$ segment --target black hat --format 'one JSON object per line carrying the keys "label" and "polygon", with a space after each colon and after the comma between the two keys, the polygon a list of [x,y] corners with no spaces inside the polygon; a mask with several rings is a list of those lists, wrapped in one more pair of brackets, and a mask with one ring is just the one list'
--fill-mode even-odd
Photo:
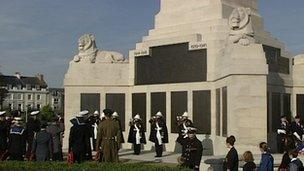
{"label": "black hat", "polygon": [[113,115],[113,110],[109,109],[105,109],[104,108],[103,113],[106,115],[104,116],[111,117],[112,113]]}

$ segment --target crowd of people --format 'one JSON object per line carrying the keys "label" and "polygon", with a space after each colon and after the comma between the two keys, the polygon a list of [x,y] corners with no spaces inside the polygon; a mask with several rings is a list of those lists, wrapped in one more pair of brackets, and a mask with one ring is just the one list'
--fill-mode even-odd
{"label": "crowd of people", "polygon": [[[28,120],[25,124],[20,116],[12,119],[6,116],[6,111],[0,113],[0,160],[15,160],[22,161],[26,160],[33,161],[63,161],[62,146],[62,137],[64,129],[63,119],[58,116],[49,123],[38,120],[39,111],[32,111]],[[122,132],[122,127],[118,113],[110,109],[104,109],[101,114],[96,110],[92,115],[86,110],[82,111],[73,117],[70,121],[72,125],[69,136],[68,153],[68,161],[71,163],[95,160],[101,162],[118,162],[118,152],[125,141]],[[295,117],[295,121],[290,124],[285,116],[282,116],[280,126],[277,130],[278,140],[278,151],[284,154],[278,171],[292,170],[293,171],[304,170],[302,161],[298,159],[298,155],[303,149],[303,141],[304,129],[301,123],[299,115]],[[176,118],[176,122],[178,129],[178,135],[176,142],[180,144],[183,153],[178,158],[179,165],[195,170],[199,170],[203,149],[202,143],[196,136],[197,130],[188,116],[187,111],[184,114]],[[161,112],[157,112],[149,121],[150,125],[150,134],[148,140],[154,143],[156,159],[162,157],[165,144],[169,142],[168,131],[165,120]],[[261,153],[261,161],[258,169],[255,163],[252,152],[246,151],[243,155],[244,165],[242,170],[247,171],[257,170],[260,171],[272,171],[274,168],[274,159],[270,153],[267,142],[261,142],[259,146]],[[142,145],[147,143],[145,126],[141,119],[140,115],[136,114],[129,122],[129,132],[127,142],[132,144],[134,155],[141,155]],[[237,150],[234,146],[236,139],[232,134],[226,140],[226,145],[229,150],[226,156],[224,164],[228,171],[236,171],[239,167],[239,156]],[[96,155],[92,156],[92,151],[96,151]]]}
{"label": "crowd of people", "polygon": [[[278,140],[277,148],[280,153],[283,153],[282,160],[280,165],[277,171],[304,171],[303,163],[298,157],[298,155],[303,153],[304,128],[301,122],[300,116],[296,116],[294,121],[290,124],[286,116],[282,116],[280,120],[280,126],[277,130]],[[247,150],[243,155],[243,159],[245,163],[243,167],[243,171],[251,171],[255,170],[262,171],[274,171],[274,159],[270,152],[270,148],[266,142],[260,142],[259,146],[261,153],[261,160],[258,168],[254,162],[253,153]],[[226,157],[226,166],[227,170],[233,171],[237,171],[239,167],[239,160],[237,151],[234,146],[236,140],[234,136],[231,136],[226,139],[226,144],[229,151]]]}
{"label": "crowd of people", "polygon": [[59,116],[54,117],[52,121],[48,123],[46,122],[42,122],[38,119],[39,111],[35,111],[31,112],[28,121],[25,123],[21,117],[16,117],[12,118],[6,115],[6,111],[0,111],[0,159],[1,161],[9,159],[10,160],[24,161],[25,160],[34,161],[32,160],[43,161],[51,160],[58,161],[63,161],[62,146],[62,139],[64,127],[63,119]]}
{"label": "crowd of people", "polygon": [[[118,161],[118,152],[124,140],[118,113],[110,109],[105,109],[100,115],[98,111],[95,111],[93,116],[89,115],[89,112],[85,110],[76,115],[71,121],[72,125],[69,137],[69,151],[71,163],[76,162],[80,163],[86,160],[90,160],[93,158],[95,161],[106,162],[114,162]],[[188,119],[188,115],[186,112],[177,118],[177,124],[179,128],[179,135],[176,141],[182,146],[182,154],[178,160],[182,166],[198,170],[200,165],[203,149],[201,141],[196,138],[196,133],[197,129],[193,127],[192,121]],[[168,131],[165,120],[161,112],[157,112],[149,121],[150,125],[150,133],[148,140],[154,144],[155,150],[155,159],[163,157],[164,145],[169,142]],[[139,114],[136,114],[129,122],[130,127],[127,142],[132,144],[132,147],[134,151],[134,155],[140,155],[142,147],[147,141],[145,133],[146,131],[143,123]],[[96,151],[96,155],[92,157],[92,150]]]}

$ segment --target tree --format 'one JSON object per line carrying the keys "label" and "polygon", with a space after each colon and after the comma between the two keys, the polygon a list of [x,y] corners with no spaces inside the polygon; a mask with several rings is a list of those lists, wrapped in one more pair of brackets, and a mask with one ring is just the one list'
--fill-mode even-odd
{"label": "tree", "polygon": [[53,120],[52,119],[54,118],[54,112],[51,106],[49,105],[44,106],[41,110],[41,120],[49,122]]}
{"label": "tree", "polygon": [[3,107],[3,103],[8,94],[8,92],[6,88],[5,87],[6,85],[4,80],[4,76],[0,73],[0,108],[2,111]]}

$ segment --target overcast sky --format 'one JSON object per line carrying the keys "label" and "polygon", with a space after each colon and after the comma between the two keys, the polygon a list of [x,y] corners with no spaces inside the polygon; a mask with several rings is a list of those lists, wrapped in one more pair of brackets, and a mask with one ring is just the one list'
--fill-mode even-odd
{"label": "overcast sky", "polygon": [[[147,31],[153,27],[154,19],[154,15],[159,11],[159,0],[66,0],[0,0],[1,4],[0,9],[0,70],[3,74],[12,75],[18,70],[21,74],[29,76],[38,73],[43,73],[50,87],[62,87],[62,82],[69,62],[77,52],[77,41],[80,36],[85,33],[94,33],[97,41],[97,46],[103,49],[119,51],[126,55],[130,49],[134,49],[135,43],[140,41],[143,36],[147,35]],[[286,44],[288,49],[295,54],[304,53],[304,0],[260,0],[260,11],[264,19],[267,30]]]}

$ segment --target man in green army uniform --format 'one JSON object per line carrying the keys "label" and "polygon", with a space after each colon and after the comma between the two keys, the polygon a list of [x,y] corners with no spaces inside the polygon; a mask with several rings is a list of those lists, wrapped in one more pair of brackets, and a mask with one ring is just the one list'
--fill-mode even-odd
{"label": "man in green army uniform", "polygon": [[96,149],[98,150],[96,155],[95,160],[99,160],[102,152],[102,156],[101,161],[108,162],[118,162],[118,152],[121,142],[122,137],[121,136],[120,131],[120,127],[118,123],[114,121],[111,117],[113,113],[114,112],[110,109],[107,109],[103,110],[106,119],[98,126],[98,132],[97,136]]}

